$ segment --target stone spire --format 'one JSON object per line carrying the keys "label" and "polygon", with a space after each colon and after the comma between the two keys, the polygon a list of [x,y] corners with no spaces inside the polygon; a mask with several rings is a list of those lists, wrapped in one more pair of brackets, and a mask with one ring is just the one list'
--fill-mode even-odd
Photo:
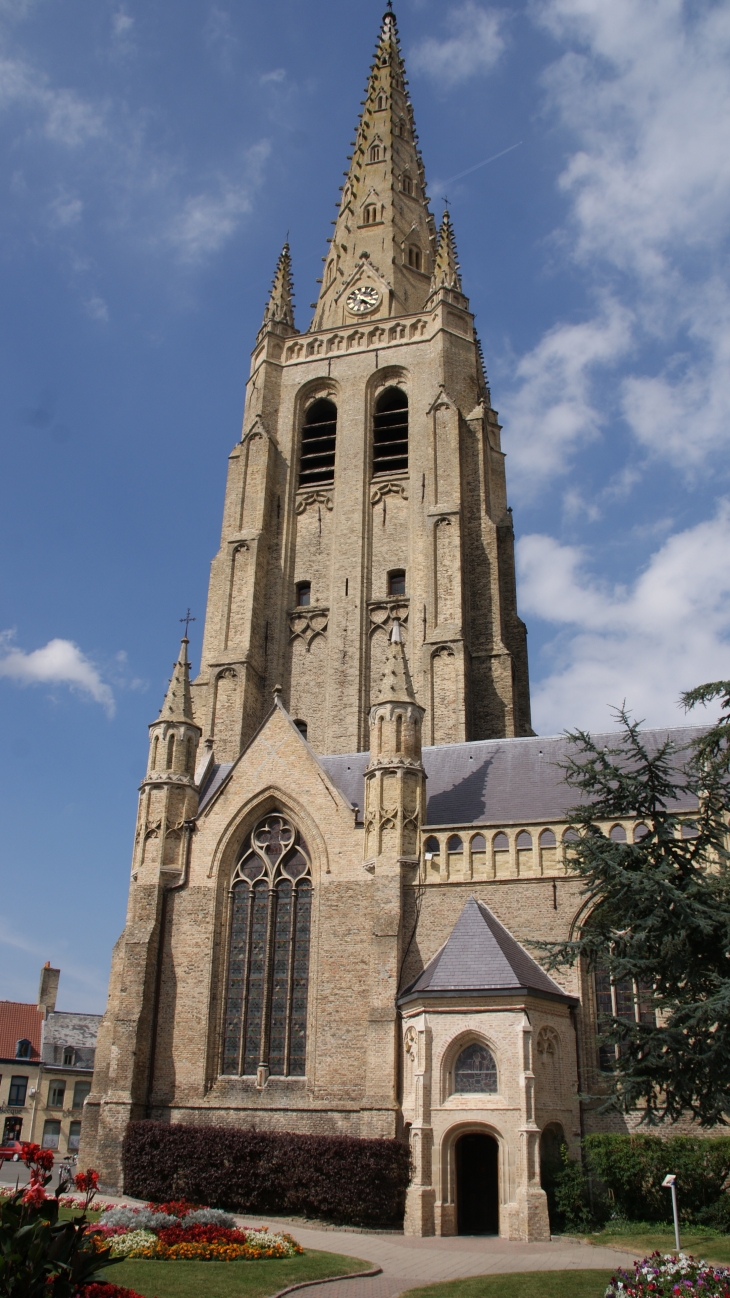
{"label": "stone spire", "polygon": [[[325,260],[324,274],[312,330],[421,311],[428,295],[436,243],[435,223],[428,207],[425,177],[398,38],[395,15],[390,7],[384,16],[363,103],[363,110],[352,147],[329,253]],[[347,309],[346,301],[352,290],[363,287],[376,291],[377,301],[370,292],[371,306],[358,312]]]}
{"label": "stone spire", "polygon": [[431,279],[430,292],[433,293],[442,287],[462,293],[462,289],[459,264],[454,235],[448,207],[444,211],[439,234],[435,262]]}
{"label": "stone spire", "polygon": [[388,702],[417,703],[406,661],[402,637],[401,621],[395,618],[390,635],[390,644],[384,668],[374,697],[371,701],[372,706]]}
{"label": "stone spire", "polygon": [[158,720],[168,722],[182,722],[195,724],[191,700],[189,671],[190,667],[187,655],[188,637],[183,637],[177,662],[173,665],[173,673]]}
{"label": "stone spire", "polygon": [[273,326],[280,326],[276,331],[286,335],[295,333],[293,297],[294,298],[291,268],[291,257],[289,244],[287,240],[279,257],[268,301],[265,308],[262,326],[258,338]]}

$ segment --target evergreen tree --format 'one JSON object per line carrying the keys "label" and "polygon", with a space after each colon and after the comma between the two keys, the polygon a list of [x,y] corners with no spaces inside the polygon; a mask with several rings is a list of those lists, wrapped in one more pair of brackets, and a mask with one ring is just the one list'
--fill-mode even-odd
{"label": "evergreen tree", "polygon": [[[583,961],[588,968],[607,970],[613,983],[635,984],[641,994],[642,1022],[612,1016],[602,1023],[602,1041],[617,1047],[612,1089],[605,1107],[627,1111],[643,1107],[645,1121],[675,1120],[688,1111],[704,1126],[725,1122],[730,1108],[730,875],[728,871],[727,831],[730,802],[730,681],[701,686],[681,698],[686,709],[722,698],[722,714],[716,725],[683,748],[668,738],[655,747],[623,707],[616,712],[620,731],[614,745],[600,748],[586,731],[568,733],[577,751],[564,764],[565,778],[581,797],[569,820],[578,833],[570,865],[584,879],[584,923],[572,941],[540,944],[553,969]],[[632,816],[645,828],[634,842],[614,842],[599,824]]]}

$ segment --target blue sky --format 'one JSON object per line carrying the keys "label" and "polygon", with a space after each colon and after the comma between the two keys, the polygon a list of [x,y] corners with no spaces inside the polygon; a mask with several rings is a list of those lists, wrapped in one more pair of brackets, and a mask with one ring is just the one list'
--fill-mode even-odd
{"label": "blue sky", "polygon": [[[185,609],[193,607],[192,652],[198,658],[209,562],[217,546],[227,454],[238,437],[249,356],[280,246],[290,230],[300,327],[305,329],[382,9],[378,2],[219,0],[0,0],[0,360],[1,388],[0,759],[2,778],[0,996],[33,1000],[43,960],[62,966],[60,1006],[103,1009],[111,946],[122,928],[138,785],[146,759],[146,726],[159,710]],[[528,624],[535,726],[543,734],[577,724],[605,728],[610,706],[623,700],[651,724],[680,723],[679,691],[730,674],[730,483],[730,293],[727,252],[730,187],[730,4],[703,0],[531,0],[506,4],[400,0],[396,8],[435,215],[448,192],[465,283],[477,319],[503,433],[517,534],[521,611]]]}

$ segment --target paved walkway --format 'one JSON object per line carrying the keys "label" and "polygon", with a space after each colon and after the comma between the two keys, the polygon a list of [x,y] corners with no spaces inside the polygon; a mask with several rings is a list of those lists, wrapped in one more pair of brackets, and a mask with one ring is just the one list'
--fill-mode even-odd
{"label": "paved walkway", "polygon": [[269,1224],[278,1229],[287,1229],[306,1248],[335,1252],[362,1259],[382,1269],[382,1276],[312,1286],[302,1291],[302,1298],[393,1298],[421,1285],[479,1275],[525,1271],[599,1269],[612,1270],[629,1262],[626,1252],[563,1240],[529,1244],[492,1237],[441,1237],[421,1238],[391,1234],[319,1229],[293,1222],[289,1226],[281,1220],[241,1216],[236,1219],[246,1226]]}

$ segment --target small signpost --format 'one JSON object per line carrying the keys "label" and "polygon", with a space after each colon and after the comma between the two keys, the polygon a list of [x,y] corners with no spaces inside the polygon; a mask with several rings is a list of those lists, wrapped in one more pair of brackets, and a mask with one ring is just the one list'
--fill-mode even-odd
{"label": "small signpost", "polygon": [[665,1177],[662,1183],[663,1188],[671,1188],[674,1225],[676,1249],[678,1253],[681,1251],[679,1223],[677,1201],[676,1174],[670,1174]]}

